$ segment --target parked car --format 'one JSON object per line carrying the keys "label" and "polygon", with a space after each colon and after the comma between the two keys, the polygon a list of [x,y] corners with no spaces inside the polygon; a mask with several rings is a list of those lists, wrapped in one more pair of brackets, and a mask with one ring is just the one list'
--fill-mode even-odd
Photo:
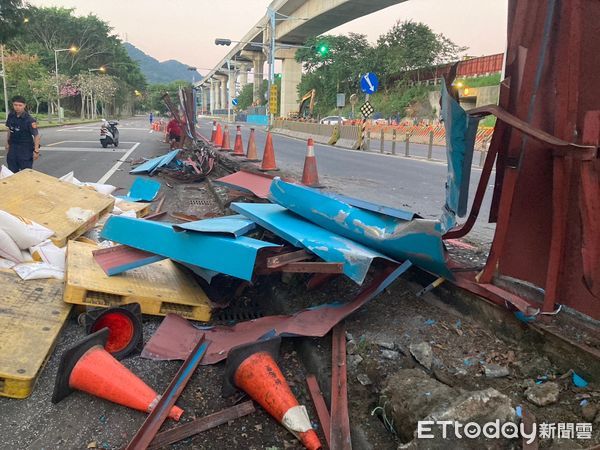
{"label": "parked car", "polygon": [[339,116],[329,116],[322,118],[320,121],[321,124],[326,124],[330,125],[343,124],[347,119],[343,117]]}

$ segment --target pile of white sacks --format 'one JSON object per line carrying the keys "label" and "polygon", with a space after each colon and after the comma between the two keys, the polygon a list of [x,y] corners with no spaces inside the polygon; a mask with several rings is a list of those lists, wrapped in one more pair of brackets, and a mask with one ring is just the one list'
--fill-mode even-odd
{"label": "pile of white sacks", "polygon": [[[64,279],[66,248],[57,247],[49,238],[54,235],[54,231],[26,218],[17,216],[4,211],[0,210],[0,269],[12,269],[24,280],[28,280],[49,278]],[[86,186],[94,189],[103,195],[111,195],[116,190],[115,186],[104,184],[81,182],[71,172],[60,178],[61,181],[68,182],[80,186]],[[115,206],[111,214],[136,217],[135,211],[123,211],[118,206],[123,200],[115,197]],[[101,228],[105,219],[84,235],[91,239],[98,242],[99,227]],[[0,166],[0,180],[14,174],[7,167]],[[111,246],[111,242],[103,242],[101,246]]]}

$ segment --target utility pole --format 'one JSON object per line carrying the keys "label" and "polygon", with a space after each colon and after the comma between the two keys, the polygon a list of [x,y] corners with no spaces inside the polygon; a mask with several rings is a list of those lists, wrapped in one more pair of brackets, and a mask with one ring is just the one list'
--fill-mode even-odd
{"label": "utility pole", "polygon": [[9,110],[8,107],[7,83],[6,80],[6,71],[4,57],[4,44],[0,44],[0,55],[2,72],[3,82],[3,88],[4,96],[5,108],[6,116],[8,117]]}

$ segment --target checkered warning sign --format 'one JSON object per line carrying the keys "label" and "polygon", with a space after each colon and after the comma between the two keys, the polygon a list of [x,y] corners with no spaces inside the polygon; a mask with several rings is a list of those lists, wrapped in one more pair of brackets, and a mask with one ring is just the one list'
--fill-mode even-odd
{"label": "checkered warning sign", "polygon": [[364,118],[368,118],[374,111],[374,109],[373,107],[368,100],[360,107],[360,111]]}

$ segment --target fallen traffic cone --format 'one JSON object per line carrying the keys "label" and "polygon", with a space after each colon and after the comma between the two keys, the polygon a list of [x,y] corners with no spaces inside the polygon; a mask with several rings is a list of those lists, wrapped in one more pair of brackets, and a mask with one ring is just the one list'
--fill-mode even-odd
{"label": "fallen traffic cone", "polygon": [[223,151],[231,151],[230,142],[230,138],[228,125],[225,125],[224,129],[222,146],[220,150]]}
{"label": "fallen traffic cone", "polygon": [[92,334],[104,328],[109,328],[109,335],[106,344],[104,348],[114,357],[119,360],[134,352],[140,352],[143,346],[143,329],[142,324],[141,309],[139,303],[133,303],[115,307],[89,309],[83,317],[84,325],[87,333]]}
{"label": "fallen traffic cone", "polygon": [[314,151],[314,143],[312,138],[308,138],[307,145],[307,153],[305,159],[302,178],[301,183],[306,186],[313,187],[318,187],[320,186],[318,178],[317,165],[316,157]]}
{"label": "fallen traffic cone", "polygon": [[243,148],[243,144],[241,130],[241,126],[238,125],[237,128],[236,132],[236,136],[233,155],[236,156],[245,156]]}
{"label": "fallen traffic cone", "polygon": [[272,135],[268,131],[266,140],[265,145],[262,162],[261,166],[259,170],[264,171],[275,171],[279,170],[276,165],[275,158],[274,150],[272,140]]}
{"label": "fallen traffic cone", "polygon": [[248,143],[246,157],[248,161],[253,162],[257,162],[261,160],[258,157],[255,141],[255,129],[251,127]]}
{"label": "fallen traffic cone", "polygon": [[[74,390],[80,390],[115,403],[145,412],[151,412],[158,402],[160,398],[157,393],[119,362],[104,349],[109,333],[108,327],[88,336],[78,344],[64,352],[61,358],[52,398],[52,403],[58,403],[66,397]],[[175,406],[170,410],[169,417],[177,422],[183,413],[181,408]]]}
{"label": "fallen traffic cone", "polygon": [[227,359],[224,392],[225,396],[235,392],[236,387],[245,392],[298,439],[308,450],[317,450],[322,448],[319,438],[313,429],[305,406],[300,405],[288,386],[287,382],[275,360],[279,351],[281,337],[239,346],[230,350]]}
{"label": "fallen traffic cone", "polygon": [[222,129],[220,123],[218,123],[217,126],[215,137],[214,145],[217,147],[222,147],[223,141],[223,134]]}
{"label": "fallen traffic cone", "polygon": [[213,121],[212,131],[210,139],[210,142],[214,144],[216,135],[216,121]]}

